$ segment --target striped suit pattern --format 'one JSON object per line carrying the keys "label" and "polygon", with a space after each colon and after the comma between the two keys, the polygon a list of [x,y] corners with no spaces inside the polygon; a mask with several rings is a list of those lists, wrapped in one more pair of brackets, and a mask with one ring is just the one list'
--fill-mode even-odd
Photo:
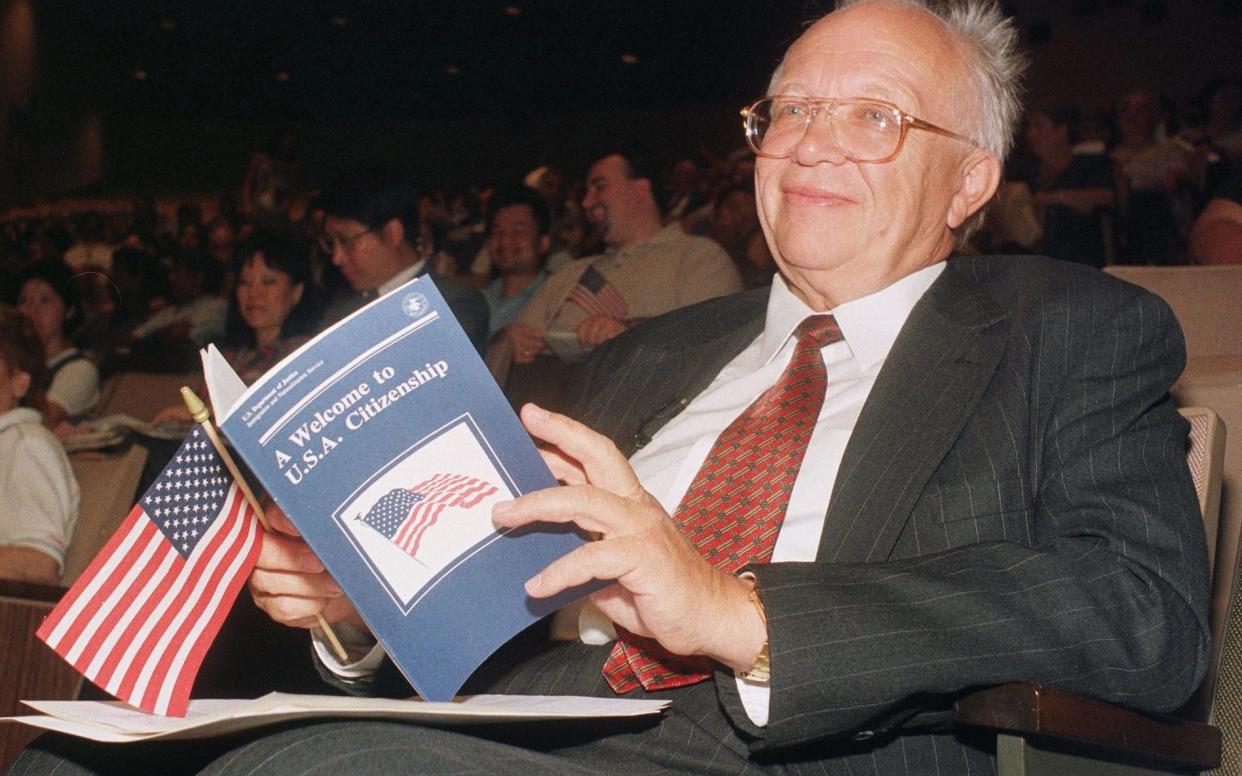
{"label": "striped suit pattern", "polygon": [[[754,566],[768,615],[772,663],[771,712],[768,726],[755,728],[740,705],[731,671],[713,681],[660,694],[675,701],[658,723],[499,727],[473,735],[387,724],[338,722],[295,728],[234,751],[216,763],[211,772],[250,773],[279,761],[282,773],[365,757],[368,765],[469,773],[994,774],[993,743],[987,736],[949,728],[949,709],[954,698],[970,688],[1015,680],[1037,681],[1147,710],[1175,708],[1192,692],[1206,666],[1207,571],[1202,527],[1184,459],[1186,426],[1166,397],[1185,360],[1180,331],[1162,300],[1093,270],[1034,257],[956,257],[915,308],[875,382],[841,462],[816,562]],[[576,410],[578,418],[611,437],[627,455],[645,443],[761,331],[768,293],[763,289],[703,303],[660,317],[614,340],[590,361]],[[466,688],[472,691],[611,695],[600,673],[608,646],[515,643],[490,660]],[[370,685],[352,691],[409,692],[389,663]]]}

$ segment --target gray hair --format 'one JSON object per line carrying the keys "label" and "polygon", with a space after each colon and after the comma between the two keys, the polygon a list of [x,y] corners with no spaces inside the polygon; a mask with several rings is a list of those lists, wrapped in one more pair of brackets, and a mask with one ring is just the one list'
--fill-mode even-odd
{"label": "gray hair", "polygon": [[[924,10],[940,20],[961,46],[969,61],[976,101],[973,125],[966,132],[980,147],[997,157],[1003,163],[1013,146],[1018,123],[1022,113],[1022,80],[1028,59],[1018,50],[1018,33],[1013,21],[1002,13],[995,0],[838,0],[837,10],[867,3],[882,2]],[[783,60],[773,74],[769,87],[770,92],[779,80],[784,66]]]}

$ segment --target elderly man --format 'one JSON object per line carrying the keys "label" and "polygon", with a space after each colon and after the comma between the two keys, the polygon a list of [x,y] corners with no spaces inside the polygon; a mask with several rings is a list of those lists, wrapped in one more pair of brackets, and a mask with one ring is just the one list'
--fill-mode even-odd
{"label": "elderly man", "polygon": [[665,227],[655,193],[651,164],[637,152],[607,154],[592,165],[585,180],[587,189],[582,204],[591,221],[601,228],[608,249],[604,254],[576,261],[556,272],[523,309],[506,331],[515,364],[530,364],[549,347],[552,353],[571,361],[645,319],[701,301],[742,290],[741,279],[726,253],[711,239],[686,235],[676,223]]}
{"label": "elderly man", "polygon": [[[593,358],[575,420],[526,406],[522,420],[552,448],[548,464],[568,486],[531,493],[493,511],[498,525],[571,521],[601,537],[552,564],[526,584],[535,597],[593,578],[614,580],[577,619],[582,641],[501,654],[480,672],[478,689],[524,693],[648,693],[673,700],[666,714],[646,726],[488,731],[484,736],[362,722],[316,724],[253,741],[218,763],[226,773],[278,766],[293,772],[354,751],[396,769],[524,772],[945,774],[993,772],[991,744],[943,725],[952,700],[968,688],[1014,680],[1038,681],[1147,709],[1174,708],[1192,692],[1206,664],[1206,568],[1202,532],[1183,454],[1186,429],[1165,395],[1183,363],[1182,342],[1169,310],[1156,298],[1088,269],[1040,259],[948,258],[953,246],[993,193],[1018,112],[1013,30],[990,3],[973,2],[934,14],[913,1],[861,0],[820,19],[789,50],[766,97],[746,112],[763,227],[781,272],[773,287],[694,306],[626,332]],[[353,612],[295,538],[269,538],[251,584],[259,603],[283,621],[308,625],[316,612],[345,621]],[[386,669],[370,680],[352,666],[328,665],[348,686],[380,688]]]}

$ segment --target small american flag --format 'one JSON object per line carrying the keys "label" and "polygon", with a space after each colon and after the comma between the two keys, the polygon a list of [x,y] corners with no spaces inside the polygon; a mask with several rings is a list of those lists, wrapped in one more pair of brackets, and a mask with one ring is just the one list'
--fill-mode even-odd
{"label": "small american flag", "polygon": [[39,628],[36,635],[94,683],[120,699],[147,712],[170,716],[185,715],[193,681],[207,650],[253,566],[261,546],[260,524],[201,428],[196,426],[148,491],[132,509],[116,533]]}
{"label": "small american flag", "polygon": [[589,266],[570,293],[569,300],[575,303],[590,315],[603,315],[624,320],[628,315],[628,305],[622,296],[594,266]]}
{"label": "small american flag", "polygon": [[381,498],[360,518],[362,522],[379,532],[411,556],[416,556],[423,536],[428,528],[434,524],[446,507],[472,508],[497,491],[496,487],[488,482],[463,475],[438,474],[408,489],[398,488],[392,490]]}

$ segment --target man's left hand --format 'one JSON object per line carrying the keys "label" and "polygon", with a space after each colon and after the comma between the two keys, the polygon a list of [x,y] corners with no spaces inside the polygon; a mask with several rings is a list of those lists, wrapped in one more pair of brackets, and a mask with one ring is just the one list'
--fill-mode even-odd
{"label": "man's left hand", "polygon": [[527,404],[520,417],[531,434],[556,448],[543,454],[554,475],[567,486],[542,490],[494,506],[493,519],[498,526],[515,527],[537,522],[570,522],[600,537],[553,562],[525,585],[532,597],[548,597],[595,579],[616,581],[592,596],[594,602],[614,623],[637,635],[650,637],[675,654],[708,656],[739,670],[748,669],[767,637],[762,619],[747,597],[752,583],[712,567],[689,542],[656,499],[644,489],[626,459],[609,440],[573,420]]}
{"label": "man's left hand", "polygon": [[595,315],[587,318],[578,324],[575,330],[579,340],[583,347],[592,349],[625,331],[627,326],[622,320],[606,315]]}

